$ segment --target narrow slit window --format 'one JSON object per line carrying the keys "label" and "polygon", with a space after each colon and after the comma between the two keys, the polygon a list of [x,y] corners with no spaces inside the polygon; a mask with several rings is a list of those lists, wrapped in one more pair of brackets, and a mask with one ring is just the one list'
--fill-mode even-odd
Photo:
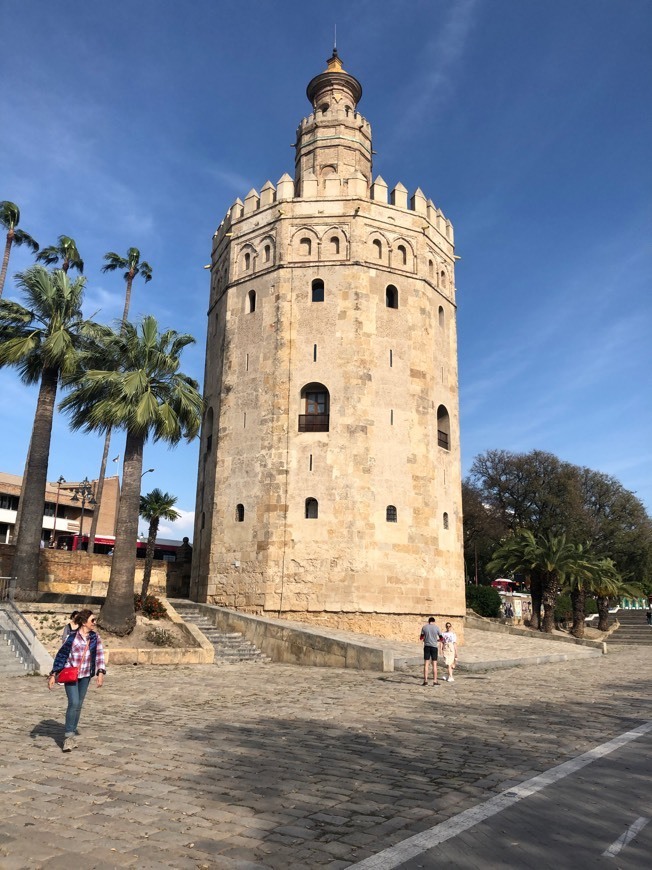
{"label": "narrow slit window", "polygon": [[394,423],[394,412],[392,408],[390,411],[390,425],[393,425]]}
{"label": "narrow slit window", "polygon": [[447,512],[443,512],[443,527],[445,530],[449,529],[449,516]]}
{"label": "narrow slit window", "polygon": [[314,344],[313,347],[313,361],[316,362],[317,360],[317,344]]}
{"label": "narrow slit window", "polygon": [[271,247],[268,243],[264,248],[264,262],[269,263],[271,259]]}
{"label": "narrow slit window", "polygon": [[313,456],[311,453],[309,456],[309,471],[312,471],[313,469]]}
{"label": "narrow slit window", "polygon": [[393,352],[391,348],[389,351],[389,366],[392,367],[393,365]]}
{"label": "narrow slit window", "polygon": [[236,522],[243,522],[245,515],[245,509],[243,504],[237,504],[236,507],[236,517],[235,515]]}
{"label": "narrow slit window", "polygon": [[250,290],[248,294],[248,313],[254,313],[256,309],[256,290]]}

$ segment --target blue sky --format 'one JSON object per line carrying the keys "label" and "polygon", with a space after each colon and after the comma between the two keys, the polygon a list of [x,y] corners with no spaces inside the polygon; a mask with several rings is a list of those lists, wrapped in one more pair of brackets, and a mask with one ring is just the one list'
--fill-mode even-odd
{"label": "blue sky", "polygon": [[[40,0],[19,4],[0,0],[0,27],[4,44],[0,65],[0,197],[20,204],[23,228],[46,246],[62,233],[76,238],[88,275],[86,312],[108,322],[122,313],[124,285],[118,273],[101,275],[103,253],[135,246],[154,267],[154,281],[134,286],[131,315],[154,313],[161,325],[192,333],[198,342],[184,357],[184,371],[202,379],[211,237],[233,199],[293,169],[292,143],[298,121],[309,112],[304,86],[325,67],[336,22],[340,56],[365,89],[359,110],[373,124],[375,173],[412,191],[419,185],[454,223],[456,232],[461,416],[464,472],[476,454],[495,447],[524,452],[536,448],[614,475],[652,507],[651,297],[652,161],[652,3],[648,0],[382,0],[334,0],[330,3],[199,0],[114,0],[110,5],[69,0],[63,7]],[[146,447],[144,490],[157,486],[177,495],[182,521],[162,527],[164,537],[192,534],[197,454],[197,443],[170,450],[153,444]],[[2,471],[22,473],[37,391],[23,387],[11,370],[0,372]],[[54,428],[49,479],[97,476],[102,439],[71,434],[60,416]],[[10,275],[32,262],[23,249],[13,251]],[[111,455],[122,453],[123,435],[115,434]],[[15,296],[10,279],[4,295]]]}

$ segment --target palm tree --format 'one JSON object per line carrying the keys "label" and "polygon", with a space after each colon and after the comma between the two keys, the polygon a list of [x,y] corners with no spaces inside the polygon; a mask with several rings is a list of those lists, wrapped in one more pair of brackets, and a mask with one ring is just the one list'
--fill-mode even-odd
{"label": "palm tree", "polygon": [[[103,256],[107,262],[102,268],[102,272],[106,273],[118,269],[126,269],[123,276],[126,283],[125,301],[121,323],[124,325],[127,321],[130,307],[131,291],[133,281],[136,276],[141,275],[147,284],[152,278],[152,268],[146,261],[140,261],[140,251],[135,248],[129,248],[125,259],[115,252],[109,252]],[[96,501],[101,504],[111,439],[111,429],[109,428],[105,435],[103,451],[96,489]],[[99,510],[94,512],[89,533],[88,552],[93,554],[99,516]]]}
{"label": "palm tree", "polygon": [[[541,601],[544,613],[541,628],[545,633],[551,633],[554,626],[554,610],[561,580],[576,566],[577,555],[575,546],[567,542],[565,535],[557,535],[549,534],[535,536],[530,530],[520,530],[495,552],[488,568],[493,571],[505,566],[515,570],[537,573],[541,578]],[[533,618],[535,609],[533,596]]]}
{"label": "palm tree", "polygon": [[576,545],[576,557],[573,564],[568,568],[565,578],[565,587],[570,593],[573,618],[571,634],[578,638],[583,638],[585,634],[585,613],[586,595],[593,591],[603,570],[603,560],[594,557],[586,551],[583,545]]}
{"label": "palm tree", "polygon": [[203,407],[203,401],[195,380],[179,372],[181,350],[194,341],[194,337],[171,330],[159,334],[155,317],[145,316],[139,326],[126,322],[118,332],[113,332],[107,344],[115,363],[102,370],[88,370],[61,404],[61,408],[71,414],[73,429],[106,432],[111,426],[126,430],[123,469],[123,482],[116,527],[116,539],[107,596],[100,613],[100,625],[119,635],[129,634],[135,625],[134,584],[141,481],[144,445],[148,438],[174,445],[182,439],[192,440],[198,435]]}
{"label": "palm tree", "polygon": [[528,530],[519,530],[500,545],[494,552],[491,560],[487,565],[487,570],[492,573],[498,572],[501,576],[505,573],[512,573],[523,572],[529,580],[530,590],[532,601],[532,611],[530,626],[537,631],[540,627],[541,595],[542,579],[537,560],[538,547],[534,534]]}
{"label": "palm tree", "polygon": [[39,247],[38,243],[27,233],[16,228],[20,221],[20,212],[18,207],[15,203],[8,201],[2,201],[0,204],[0,224],[7,229],[6,241],[2,267],[0,274],[0,297],[2,297],[12,245],[20,246],[27,245],[34,253],[38,251]]}
{"label": "palm tree", "polygon": [[601,572],[593,590],[596,596],[598,611],[598,623],[597,627],[600,632],[608,630],[609,609],[610,601],[626,597],[636,598],[644,594],[642,587],[637,584],[623,579],[611,559],[603,559]]}
{"label": "palm tree", "polygon": [[148,538],[147,543],[141,597],[144,602],[149,586],[156,542],[160,519],[174,521],[181,516],[174,508],[177,498],[169,493],[163,492],[158,488],[154,488],[149,494],[140,497],[140,516],[149,522]]}
{"label": "palm tree", "polygon": [[16,366],[23,382],[29,385],[39,383],[39,391],[21,496],[22,520],[17,534],[12,584],[29,594],[38,592],[39,555],[44,509],[48,462],[56,392],[61,381],[77,372],[80,352],[86,337],[94,333],[96,325],[83,319],[81,309],[85,279],[79,276],[73,283],[61,269],[49,273],[43,266],[34,266],[16,276],[18,285],[25,295],[27,307],[7,300],[0,300],[0,366]]}
{"label": "palm tree", "polygon": [[149,282],[152,278],[152,267],[145,261],[140,262],[140,251],[136,248],[129,248],[127,252],[127,256],[123,257],[114,252],[109,252],[104,255],[104,259],[108,262],[102,267],[102,272],[104,273],[121,269],[125,270],[123,275],[126,285],[125,301],[122,318],[123,323],[127,322],[130,304],[132,284],[135,277],[139,275],[144,279],[145,283]]}
{"label": "palm tree", "polygon": [[59,264],[61,261],[61,268],[66,274],[71,268],[75,269],[82,275],[84,268],[84,263],[79,254],[75,240],[70,237],[60,235],[57,240],[57,244],[42,248],[37,256],[37,260],[48,265]]}

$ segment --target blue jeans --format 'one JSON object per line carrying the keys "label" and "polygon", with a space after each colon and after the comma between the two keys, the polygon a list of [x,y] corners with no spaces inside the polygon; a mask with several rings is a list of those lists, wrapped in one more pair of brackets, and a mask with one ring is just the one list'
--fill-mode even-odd
{"label": "blue jeans", "polygon": [[69,683],[65,684],[65,689],[68,701],[65,722],[65,738],[73,736],[76,732],[79,721],[81,710],[91,678],[90,676],[81,678],[75,683]]}

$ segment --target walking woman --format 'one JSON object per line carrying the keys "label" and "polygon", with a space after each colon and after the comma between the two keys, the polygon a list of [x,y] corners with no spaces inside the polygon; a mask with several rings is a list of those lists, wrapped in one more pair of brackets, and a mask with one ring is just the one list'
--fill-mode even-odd
{"label": "walking woman", "polygon": [[77,728],[83,703],[91,678],[96,675],[98,688],[102,687],[106,670],[103,644],[95,629],[96,620],[91,610],[83,609],[75,617],[76,630],[69,635],[59,650],[55,658],[52,671],[48,679],[48,687],[50,691],[54,686],[58,676],[64,669],[77,668],[76,680],[64,683],[68,702],[65,721],[65,729],[63,751],[68,752],[76,747]]}
{"label": "walking woman", "polygon": [[452,629],[452,624],[448,621],[445,625],[445,631],[441,638],[443,660],[448,669],[448,675],[443,678],[448,682],[454,682],[453,671],[457,661],[457,638],[456,634]]}

